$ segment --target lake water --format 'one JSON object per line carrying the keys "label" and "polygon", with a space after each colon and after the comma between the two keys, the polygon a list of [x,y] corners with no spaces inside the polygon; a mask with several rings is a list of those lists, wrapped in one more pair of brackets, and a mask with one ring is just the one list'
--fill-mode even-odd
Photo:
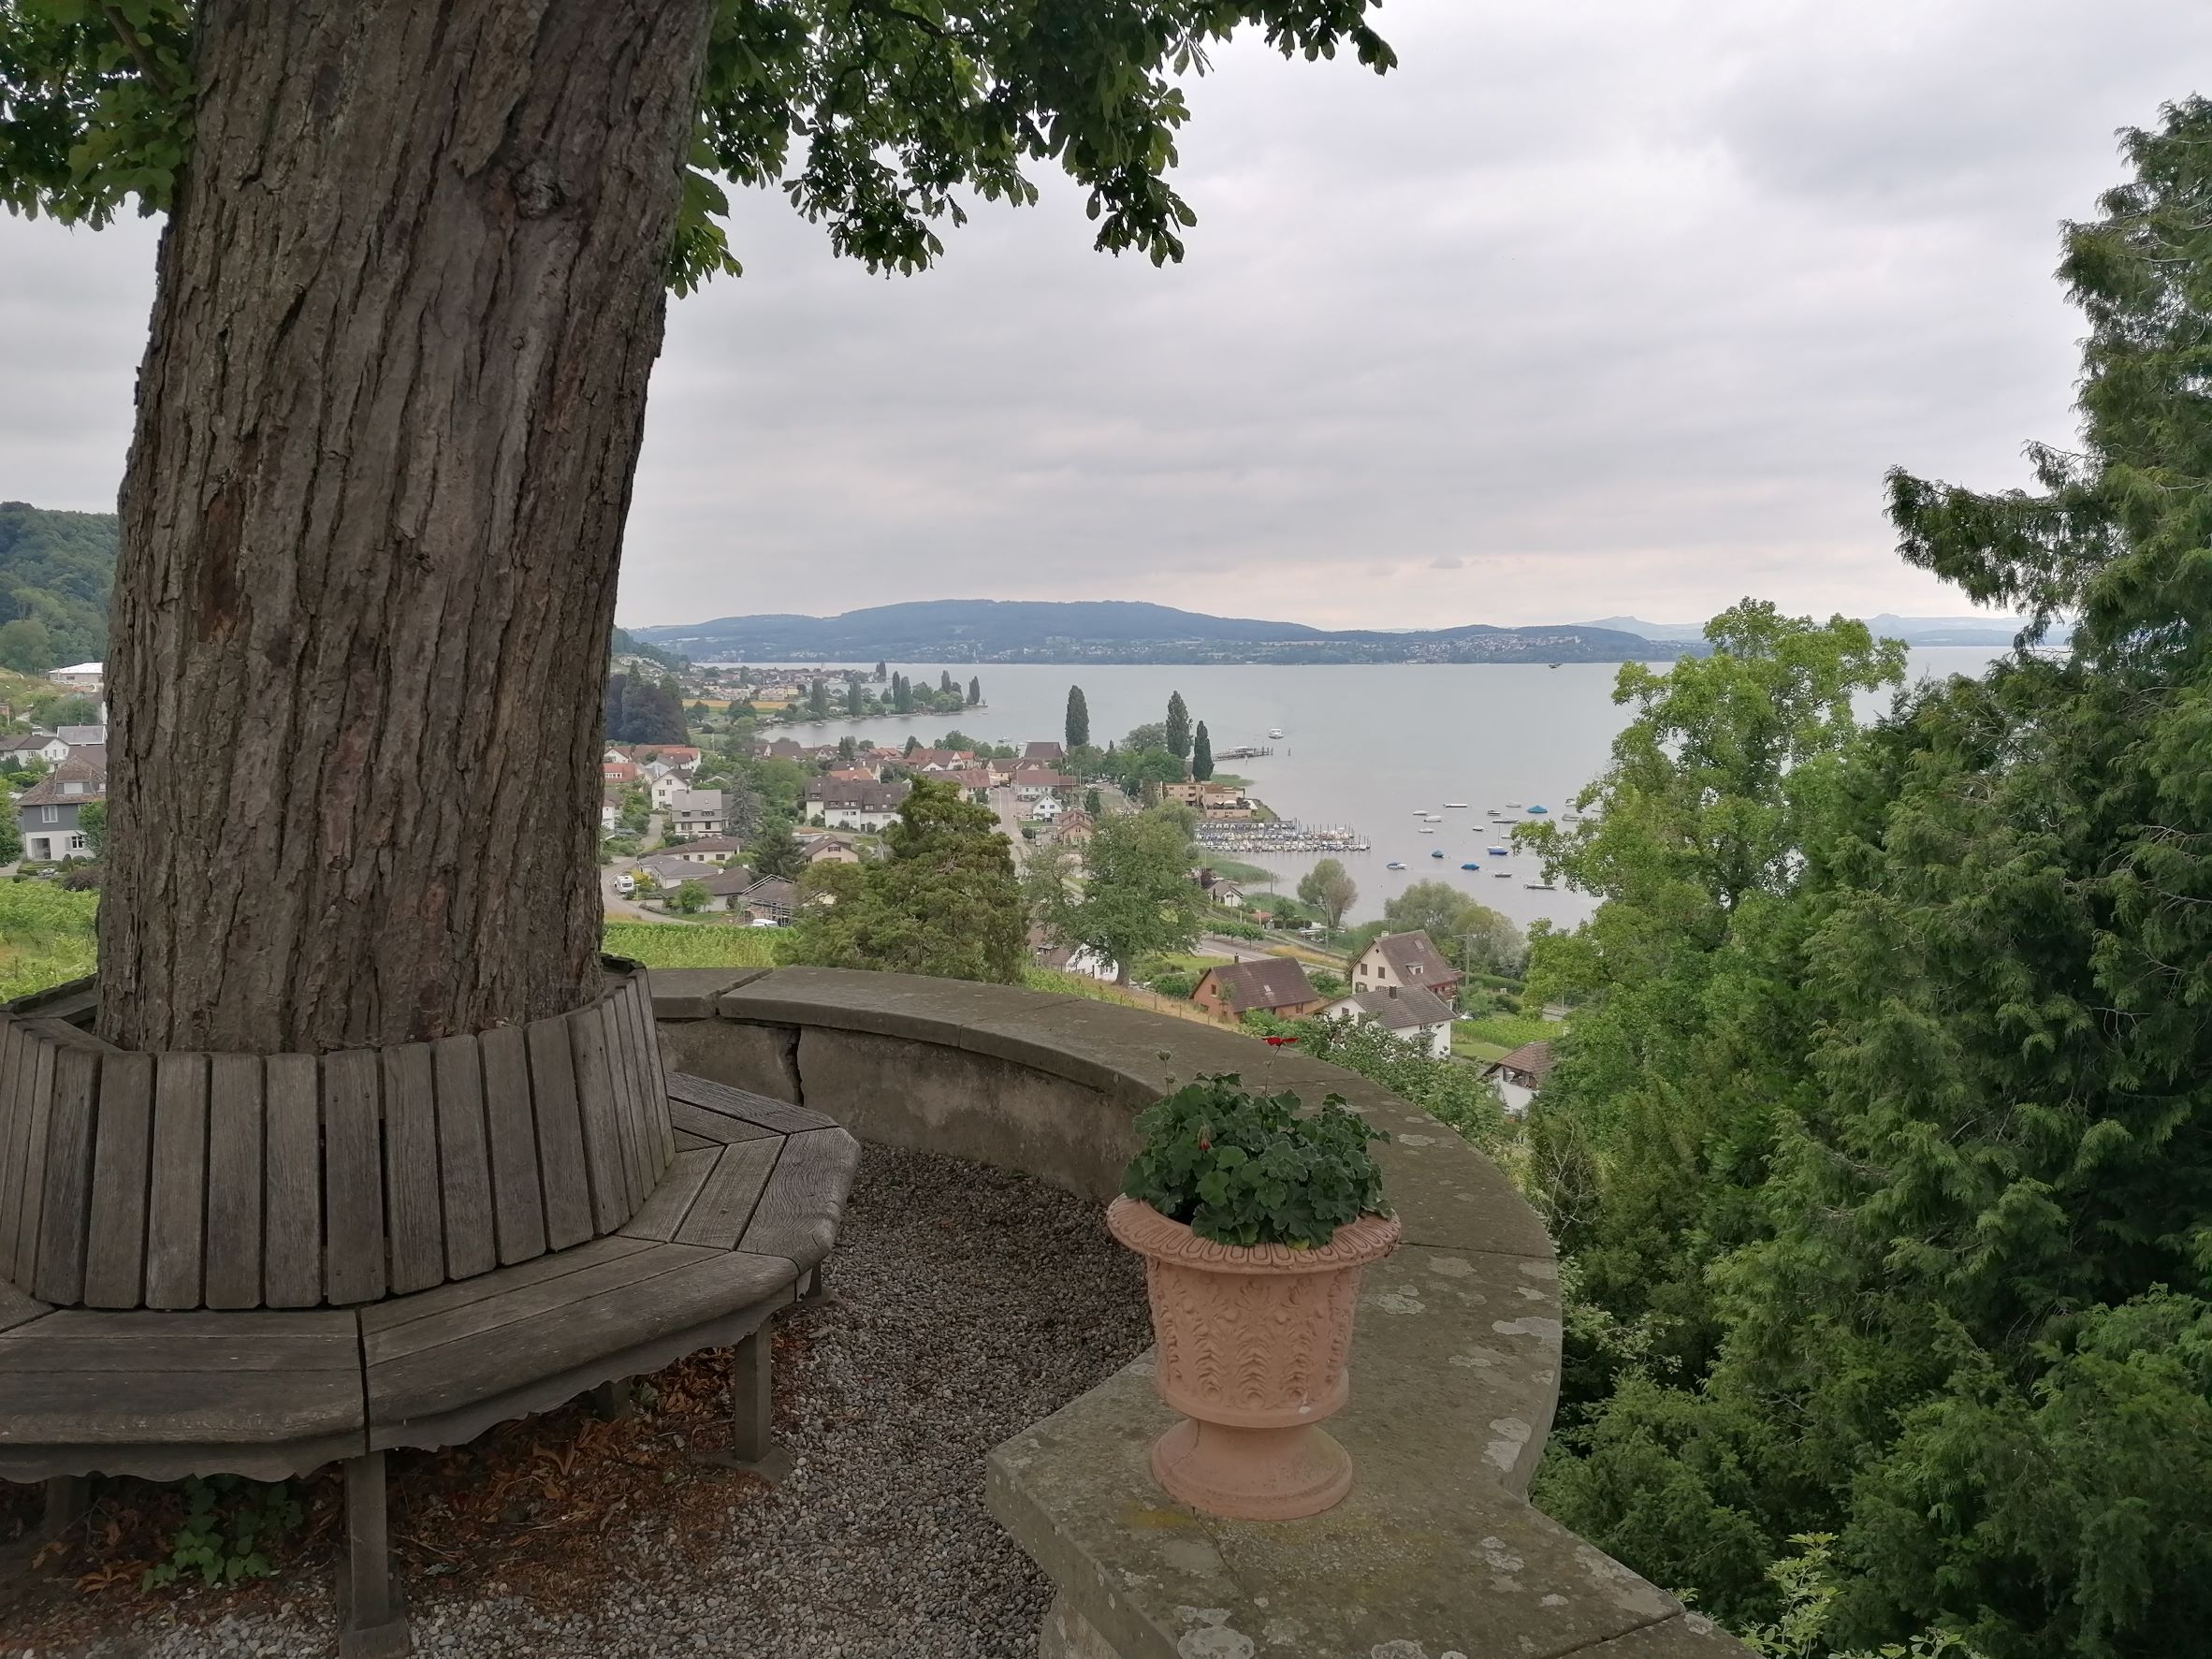
{"label": "lake water", "polygon": [[[831,741],[847,733],[878,744],[933,739],[955,726],[980,740],[1015,744],[1061,739],[1070,684],[1084,686],[1097,744],[1163,717],[1170,693],[1180,690],[1195,720],[1205,720],[1215,751],[1244,746],[1273,747],[1270,758],[1219,763],[1285,818],[1353,826],[1372,841],[1371,852],[1342,855],[1360,889],[1351,920],[1379,916],[1385,900],[1418,880],[1447,880],[1522,924],[1543,916],[1566,925],[1588,916],[1594,901],[1570,890],[1529,891],[1541,870],[1533,857],[1487,858],[1485,846],[1508,842],[1485,809],[1513,801],[1546,805],[1556,817],[1605,765],[1626,712],[1610,701],[1617,663],[1523,664],[1166,665],[895,664],[900,671],[931,682],[947,667],[960,683],[980,675],[986,706],[957,719],[940,715],[829,722],[789,729],[803,741]],[[1927,648],[1910,653],[1911,677],[1978,673],[2001,651],[1992,648]],[[1273,868],[1288,891],[1320,855],[1230,855]],[[1420,811],[1441,814],[1433,835],[1421,834]],[[1863,702],[1869,716],[1886,706],[1886,694]],[[1467,801],[1467,810],[1446,810],[1446,801]]]}

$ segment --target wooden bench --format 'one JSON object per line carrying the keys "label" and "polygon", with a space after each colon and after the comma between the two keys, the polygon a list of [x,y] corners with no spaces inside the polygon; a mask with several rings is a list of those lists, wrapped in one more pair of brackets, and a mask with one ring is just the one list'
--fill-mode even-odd
{"label": "wooden bench", "polygon": [[405,1615],[388,1565],[383,1458],[387,1449],[457,1445],[498,1423],[604,1390],[706,1346],[735,1346],[731,1463],[774,1476],[765,1320],[818,1289],[859,1154],[854,1141],[825,1115],[680,1073],[662,1077],[645,973],[623,971],[600,1003],[554,1022],[362,1056],[141,1055],[113,1051],[78,1028],[92,995],[81,987],[21,1006],[0,1025],[0,1479],[47,1482],[50,1523],[80,1510],[85,1475],[292,1477],[335,1462],[345,1468],[348,1546],[341,1575],[342,1655],[406,1652]]}

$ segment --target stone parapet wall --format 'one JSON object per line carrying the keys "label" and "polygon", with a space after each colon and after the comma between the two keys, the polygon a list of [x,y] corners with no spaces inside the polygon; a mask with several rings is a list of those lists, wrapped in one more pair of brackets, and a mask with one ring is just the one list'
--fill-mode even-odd
{"label": "stone parapet wall", "polygon": [[1538,1219],[1501,1171],[1453,1132],[1367,1079],[1236,1033],[1107,1003],[1003,987],[899,976],[792,968],[772,972],[692,970],[653,976],[662,1046],[674,1066],[828,1113],[863,1139],[1028,1171],[1104,1204],[1133,1148],[1136,1113],[1194,1075],[1235,1071],[1252,1087],[1338,1094],[1393,1136],[1376,1149],[1405,1243],[1362,1284],[1350,1404],[1330,1425],[1354,1456],[1359,1480],[1344,1505],[1305,1521],[1265,1523],[1215,1521],[1172,1506],[1145,1473],[1148,1443],[1173,1420],[1153,1390],[1149,1355],[996,1450],[986,1476],[991,1508],[1059,1588],[1041,1651],[1099,1659],[1435,1659],[1582,1653],[1624,1659],[1743,1653],[1737,1644],[1525,1502],[1557,1399],[1561,1330],[1554,1253]]}

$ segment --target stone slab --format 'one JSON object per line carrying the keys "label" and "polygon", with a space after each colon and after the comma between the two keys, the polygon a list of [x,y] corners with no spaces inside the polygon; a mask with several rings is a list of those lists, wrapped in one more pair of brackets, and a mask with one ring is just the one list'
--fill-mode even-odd
{"label": "stone slab", "polygon": [[802,1103],[796,1058],[799,1030],[792,1026],[757,1023],[726,1018],[657,1023],[666,1069],[691,1073],[793,1105]]}
{"label": "stone slab", "polygon": [[[1164,1497],[1145,1468],[1149,1443],[1174,1419],[1155,1395],[1149,1356],[993,1451],[985,1475],[989,1507],[1058,1586],[1065,1604],[1120,1659],[1174,1659],[1235,1654],[1253,1659],[1372,1659],[1372,1655],[1505,1655],[1538,1659],[1575,1652],[1682,1617],[1681,1606],[1478,1472],[1484,1450],[1441,1434],[1412,1394],[1364,1386],[1376,1368],[1356,1351],[1353,1402],[1331,1425],[1352,1453],[1359,1475],[1351,1494],[1332,1511],[1302,1521],[1246,1524],[1201,1517]],[[1425,1478],[1403,1479],[1384,1463],[1390,1441],[1426,1466]],[[1743,1654],[1722,1637],[1700,1655]]]}
{"label": "stone slab", "polygon": [[715,1016],[717,1000],[723,994],[768,972],[766,968],[721,968],[651,969],[648,982],[656,1021],[707,1019]]}

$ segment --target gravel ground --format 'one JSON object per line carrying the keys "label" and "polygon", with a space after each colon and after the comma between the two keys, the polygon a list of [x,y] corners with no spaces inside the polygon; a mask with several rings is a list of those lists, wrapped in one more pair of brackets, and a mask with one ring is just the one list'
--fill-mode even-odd
{"label": "gravel ground", "polygon": [[[990,1448],[1102,1380],[1147,1344],[1141,1270],[1105,1233],[1098,1207],[1027,1178],[937,1157],[867,1147],[830,1273],[831,1300],[785,1317],[779,1346],[779,1437],[795,1457],[795,1472],[772,1492],[734,1477],[700,1503],[642,1506],[644,1515],[582,1551],[503,1584],[500,1558],[463,1561],[449,1579],[410,1573],[417,1655],[465,1659],[625,1659],[702,1652],[735,1659],[950,1659],[1031,1656],[1050,1587],[983,1509],[983,1458]],[[333,1652],[327,1568],[241,1603],[189,1596],[140,1614],[133,1629],[90,1648],[25,1648],[0,1637],[0,1656],[80,1652],[146,1659],[237,1659]]]}

